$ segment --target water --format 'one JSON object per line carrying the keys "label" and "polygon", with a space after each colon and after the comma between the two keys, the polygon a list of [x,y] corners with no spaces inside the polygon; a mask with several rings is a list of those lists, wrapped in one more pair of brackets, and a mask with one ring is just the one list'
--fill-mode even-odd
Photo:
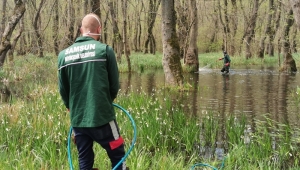
{"label": "water", "polygon": [[[246,115],[249,120],[261,119],[263,115],[268,114],[270,118],[278,122],[300,128],[300,124],[299,103],[295,103],[293,99],[293,93],[295,93],[300,77],[299,73],[293,74],[285,73],[281,73],[276,70],[278,68],[268,67],[255,67],[240,69],[231,69],[229,75],[222,75],[219,69],[211,69],[207,67],[203,67],[196,73],[184,73],[186,83],[189,83],[193,90],[179,93],[156,94],[156,89],[160,89],[165,86],[165,80],[163,70],[148,70],[142,73],[121,73],[120,76],[121,91],[126,93],[131,89],[141,89],[149,95],[161,97],[167,96],[171,98],[174,105],[179,105],[185,109],[187,115],[204,116],[209,113],[213,113],[217,117],[224,120],[229,114],[237,116],[242,115]],[[17,85],[12,84],[8,86],[2,82],[0,85],[0,103],[9,102],[13,93],[16,97],[21,92]]]}
{"label": "water", "polygon": [[[175,93],[171,94],[166,92],[162,94],[156,94],[156,89],[160,89],[165,86],[164,74],[162,70],[158,71],[150,71],[143,73],[137,73],[131,74],[123,73],[120,75],[121,87],[121,91],[126,91],[129,89],[141,89],[149,95],[160,97],[171,97],[173,104],[183,106],[187,115],[194,115],[200,117],[205,117],[212,113],[214,117],[222,122],[231,115],[237,117],[245,115],[249,121],[244,131],[244,143],[249,145],[251,138],[251,134],[255,129],[255,120],[264,119],[266,114],[268,118],[280,123],[290,125],[293,129],[300,128],[300,124],[299,103],[295,103],[293,99],[293,95],[296,91],[300,77],[299,73],[293,74],[278,72],[274,67],[263,67],[255,68],[236,69],[231,69],[229,75],[222,75],[219,69],[200,68],[198,73],[188,73],[184,74],[185,79],[191,86],[193,90],[181,93]],[[222,160],[228,148],[228,145],[224,136],[224,132],[219,132],[214,146],[200,146],[199,152],[203,157],[208,158],[216,157],[218,160]],[[300,134],[296,131],[292,138],[296,139]],[[277,146],[275,138],[273,144],[273,150]],[[270,133],[275,133],[277,129],[270,129]],[[203,135],[200,134],[200,140],[203,140]],[[225,127],[222,123],[220,126]]]}
{"label": "water", "polygon": [[[295,74],[283,73],[278,72],[275,68],[269,67],[261,67],[259,68],[231,69],[229,75],[222,75],[219,69],[210,69],[208,68],[202,69],[197,73],[186,73],[184,76],[186,81],[193,87],[194,91],[183,94],[170,94],[174,96],[174,104],[178,104],[186,106],[186,114],[191,114],[199,116],[202,116],[212,112],[217,116],[225,118],[227,114],[242,115],[246,115],[248,119],[252,120],[262,118],[263,115],[268,114],[270,118],[278,122],[295,126],[300,127],[300,120],[298,104],[294,102],[292,93],[294,93],[300,79],[299,73]],[[138,89],[142,88],[149,95],[153,94],[153,90],[164,86],[165,83],[163,71],[156,71],[144,73],[135,73],[130,75],[126,73],[120,74],[121,90],[125,90],[129,87],[133,89]]]}

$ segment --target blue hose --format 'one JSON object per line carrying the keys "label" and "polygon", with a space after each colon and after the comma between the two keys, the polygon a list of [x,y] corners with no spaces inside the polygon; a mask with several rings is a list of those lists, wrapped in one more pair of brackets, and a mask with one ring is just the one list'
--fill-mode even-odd
{"label": "blue hose", "polygon": [[209,167],[213,169],[214,170],[218,170],[218,169],[208,164],[198,163],[196,164],[194,164],[191,168],[191,170],[192,170],[197,166]]}
{"label": "blue hose", "polygon": [[68,153],[68,160],[69,162],[70,170],[74,170],[72,161],[71,152],[71,147],[70,149],[71,143],[72,129],[72,127],[70,127],[68,138],[68,147],[67,145]]}
{"label": "blue hose", "polygon": [[[211,168],[213,170],[217,170],[219,169],[208,164],[200,163],[196,163],[198,164],[194,164],[191,168],[190,170],[194,170],[194,168],[198,166],[207,167]],[[225,156],[220,167],[220,170],[222,170],[224,167],[226,157]]]}
{"label": "blue hose", "polygon": [[[124,156],[119,162],[113,169],[114,170],[120,166],[120,164],[122,164],[129,155],[133,148],[136,141],[137,135],[137,131],[135,123],[132,117],[127,110],[126,110],[120,106],[114,103],[113,102],[113,106],[114,106],[118,108],[124,112],[126,113],[126,114],[129,118],[132,124],[134,131],[134,135],[131,145],[129,149]],[[71,152],[71,147],[70,149],[71,141],[72,131],[72,127],[70,127],[70,129],[68,139],[68,148],[67,146],[68,152],[68,159],[70,167],[70,170],[74,170],[72,161]]]}

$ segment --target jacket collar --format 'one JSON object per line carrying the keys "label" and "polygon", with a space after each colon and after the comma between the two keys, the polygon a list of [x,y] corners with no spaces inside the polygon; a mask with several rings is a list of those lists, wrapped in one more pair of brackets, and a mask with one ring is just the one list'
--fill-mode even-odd
{"label": "jacket collar", "polygon": [[85,41],[93,40],[97,41],[91,37],[87,36],[80,36],[82,37],[78,37],[75,41],[76,42],[80,42]]}

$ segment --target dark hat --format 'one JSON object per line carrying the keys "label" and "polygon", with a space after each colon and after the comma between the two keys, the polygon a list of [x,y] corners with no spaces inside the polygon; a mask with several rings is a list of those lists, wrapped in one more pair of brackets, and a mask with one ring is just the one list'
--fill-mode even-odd
{"label": "dark hat", "polygon": [[225,51],[222,52],[225,54],[227,54],[227,52]]}

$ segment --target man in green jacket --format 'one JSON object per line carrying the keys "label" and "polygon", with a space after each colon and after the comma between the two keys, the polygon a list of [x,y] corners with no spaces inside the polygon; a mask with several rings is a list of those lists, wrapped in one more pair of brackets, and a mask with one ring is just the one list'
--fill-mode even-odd
{"label": "man in green jacket", "polygon": [[[66,107],[70,112],[71,125],[73,128],[78,153],[79,165],[81,170],[90,170],[93,168],[94,160],[93,141],[99,143],[106,151],[111,161],[113,168],[125,156],[124,141],[120,135],[112,102],[116,97],[119,90],[119,74],[114,52],[112,48],[98,41],[100,39],[101,27],[100,20],[98,16],[94,14],[88,14],[83,18],[80,30],[82,36],[76,39],[74,44],[60,52],[58,58],[59,92]],[[127,169],[124,161],[118,168],[118,170]]]}
{"label": "man in green jacket", "polygon": [[230,64],[231,60],[229,56],[226,51],[223,51],[224,57],[218,59],[220,60],[224,60],[224,64],[222,69],[221,70],[222,74],[223,72],[228,73],[229,73]]}

